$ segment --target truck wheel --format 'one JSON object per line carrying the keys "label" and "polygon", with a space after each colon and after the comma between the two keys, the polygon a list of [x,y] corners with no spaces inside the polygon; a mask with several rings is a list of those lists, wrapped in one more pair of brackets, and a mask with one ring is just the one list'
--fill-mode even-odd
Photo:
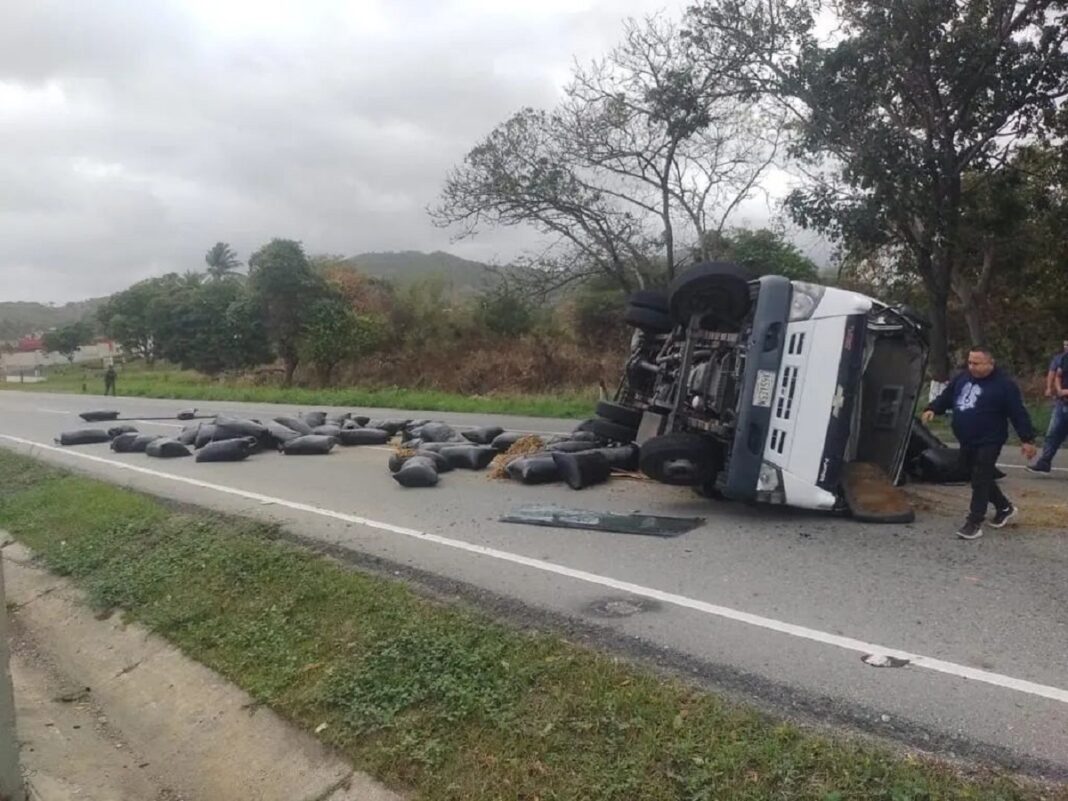
{"label": "truck wheel", "polygon": [[626,406],[606,401],[600,401],[596,407],[596,416],[629,428],[637,429],[640,425],[642,418],[642,411]]}
{"label": "truck wheel", "polygon": [[742,321],[751,306],[750,290],[745,269],[739,265],[723,262],[704,262],[694,266],[672,281],[669,291],[670,314],[676,323],[687,326],[692,315],[698,314],[729,325],[736,325]]}
{"label": "truck wheel", "polygon": [[641,446],[640,465],[641,471],[658,482],[672,485],[693,486],[701,484],[709,474],[715,472],[716,448],[706,437],[691,433],[671,433],[649,439]]}
{"label": "truck wheel", "polygon": [[627,309],[624,316],[624,321],[629,325],[653,334],[670,333],[674,328],[674,323],[671,317],[664,312],[639,306],[630,305]]}

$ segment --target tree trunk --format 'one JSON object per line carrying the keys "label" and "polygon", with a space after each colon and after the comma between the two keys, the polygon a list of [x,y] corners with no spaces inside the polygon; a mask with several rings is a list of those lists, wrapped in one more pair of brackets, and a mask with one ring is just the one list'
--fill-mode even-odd
{"label": "tree trunk", "polygon": [[963,278],[954,285],[954,293],[960,301],[968,330],[970,343],[973,347],[986,345],[984,328],[976,294]]}
{"label": "tree trunk", "polygon": [[288,388],[288,387],[292,386],[293,377],[295,370],[298,365],[298,360],[295,358],[287,357],[283,359],[284,365],[284,371],[283,386]]}
{"label": "tree trunk", "polygon": [[914,249],[917,269],[923,279],[928,299],[931,324],[928,370],[934,380],[941,382],[947,381],[950,374],[950,365],[948,335],[948,317],[949,275],[945,265],[938,262],[931,250],[922,247]]}
{"label": "tree trunk", "polygon": [[948,380],[951,369],[948,342],[948,317],[945,298],[939,303],[932,297],[930,310],[931,330],[930,338],[929,371],[935,381],[943,382]]}
{"label": "tree trunk", "polygon": [[336,364],[331,364],[329,365],[321,365],[319,369],[320,385],[324,388],[329,388],[332,383],[332,375]]}

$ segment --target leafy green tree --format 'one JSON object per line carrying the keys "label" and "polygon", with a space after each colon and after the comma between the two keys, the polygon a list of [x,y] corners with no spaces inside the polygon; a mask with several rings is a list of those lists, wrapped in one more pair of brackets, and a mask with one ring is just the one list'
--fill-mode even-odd
{"label": "leafy green tree", "polygon": [[43,344],[46,351],[60,353],[72,363],[75,353],[79,347],[92,341],[93,329],[87,322],[77,322],[63,326],[55,331],[47,332],[43,338]]}
{"label": "leafy green tree", "polygon": [[122,291],[111,296],[100,308],[97,315],[107,334],[117,341],[127,353],[144,359],[148,364],[152,364],[160,355],[170,320],[171,300],[183,280],[176,274],[169,274],[164,276],[143,280]]}
{"label": "leafy green tree", "polygon": [[722,236],[711,238],[706,247],[708,257],[737,262],[749,268],[755,275],[778,274],[796,280],[815,282],[819,276],[819,267],[779,233],[765,228],[755,230],[745,229],[735,229]]}
{"label": "leafy green tree", "polygon": [[169,297],[167,307],[158,311],[164,321],[159,334],[161,339],[160,355],[169,361],[211,375],[227,370],[246,368],[269,360],[270,352],[259,309],[251,300],[248,291],[242,283],[233,281],[213,281],[209,283],[182,287]]}
{"label": "leafy green tree", "polygon": [[476,301],[476,316],[479,323],[483,328],[499,336],[506,337],[514,337],[529,333],[533,329],[536,322],[536,311],[530,300],[511,288],[506,284],[502,284],[481,294]]}
{"label": "leafy green tree", "polygon": [[574,294],[570,301],[568,316],[575,335],[582,344],[597,348],[603,348],[606,343],[623,344],[631,331],[624,322],[627,294],[601,277],[584,283]]}
{"label": "leafy green tree", "polygon": [[249,288],[254,302],[259,305],[267,337],[285,366],[284,383],[287,387],[292,384],[293,375],[301,359],[302,340],[313,309],[318,301],[326,295],[327,288],[323,279],[313,271],[300,243],[291,240],[275,239],[255,252],[249,261]]}
{"label": "leafy green tree", "polygon": [[964,219],[968,173],[984,174],[1010,159],[1023,142],[1047,133],[1058,105],[1068,92],[1068,10],[1061,0],[950,2],[946,0],[845,0],[834,5],[838,26],[834,37],[819,39],[814,28],[819,4],[805,0],[703,0],[689,11],[689,36],[707,62],[742,65],[735,75],[740,87],[778,99],[791,113],[797,133],[794,154],[827,167],[817,180],[791,193],[787,206],[796,221],[832,234],[853,252],[892,247],[905,255],[904,265],[919,277],[926,292],[932,325],[931,368],[936,378],[945,378],[949,368],[949,302],[953,295],[965,309],[974,304],[974,288],[967,274]]}
{"label": "leafy green tree", "polygon": [[356,314],[340,296],[327,296],[316,302],[310,311],[309,320],[304,332],[302,343],[305,358],[317,367],[321,384],[326,386],[331,383],[334,371],[341,362],[362,357],[373,351],[381,343],[383,330],[381,322],[370,316]]}
{"label": "leafy green tree", "polygon": [[229,276],[233,276],[241,265],[236,253],[227,243],[218,242],[205,254],[205,261],[208,266],[207,272],[211,278],[218,280]]}

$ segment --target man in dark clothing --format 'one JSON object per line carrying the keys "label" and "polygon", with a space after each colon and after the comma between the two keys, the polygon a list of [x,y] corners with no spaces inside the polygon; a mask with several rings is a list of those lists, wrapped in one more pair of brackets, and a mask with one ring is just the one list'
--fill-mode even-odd
{"label": "man in dark clothing", "polygon": [[1017,384],[995,366],[992,354],[983,347],[969,351],[966,370],[953,378],[943,391],[923,412],[921,419],[926,423],[952,409],[952,429],[960,445],[960,460],[971,476],[972,496],[968,517],[956,534],[963,539],[975,539],[982,536],[982,524],[989,504],[993,503],[995,513],[990,522],[992,527],[1001,528],[1017,513],[1017,508],[1003,495],[994,478],[995,467],[999,455],[1008,438],[1008,422],[1011,421],[1022,443],[1022,452],[1026,459],[1033,459],[1036,454],[1034,429]]}
{"label": "man in dark clothing", "polygon": [[1052,460],[1063,443],[1068,436],[1068,353],[1064,353],[1060,358],[1054,370],[1054,388],[1053,396],[1055,400],[1050,426],[1047,432],[1042,454],[1036,462],[1028,467],[1031,472],[1048,473],[1052,470]]}
{"label": "man in dark clothing", "polygon": [[[1065,356],[1068,356],[1068,338],[1062,342],[1062,350],[1052,356],[1047,373],[1045,395],[1052,400],[1052,413],[1046,436],[1047,441],[1058,421],[1058,409],[1061,399],[1058,395],[1056,385],[1057,373]],[[1068,386],[1068,379],[1064,383]]]}
{"label": "man in dark clothing", "polygon": [[104,375],[105,385],[105,396],[109,394],[114,396],[116,393],[116,372],[113,365],[109,365]]}

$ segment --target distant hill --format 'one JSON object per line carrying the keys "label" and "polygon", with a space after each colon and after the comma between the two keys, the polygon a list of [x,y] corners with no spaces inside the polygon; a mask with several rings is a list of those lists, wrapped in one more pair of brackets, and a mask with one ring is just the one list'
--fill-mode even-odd
{"label": "distant hill", "polygon": [[345,259],[344,263],[368,275],[401,283],[407,283],[439,275],[450,283],[456,292],[477,291],[495,283],[494,273],[483,263],[465,259],[440,251],[429,253],[414,251],[376,252],[359,254]]}
{"label": "distant hill", "polygon": [[88,316],[93,315],[106,298],[95,298],[61,305],[48,305],[35,302],[0,302],[0,340],[12,340],[35,331],[44,331],[70,323],[79,321]]}

